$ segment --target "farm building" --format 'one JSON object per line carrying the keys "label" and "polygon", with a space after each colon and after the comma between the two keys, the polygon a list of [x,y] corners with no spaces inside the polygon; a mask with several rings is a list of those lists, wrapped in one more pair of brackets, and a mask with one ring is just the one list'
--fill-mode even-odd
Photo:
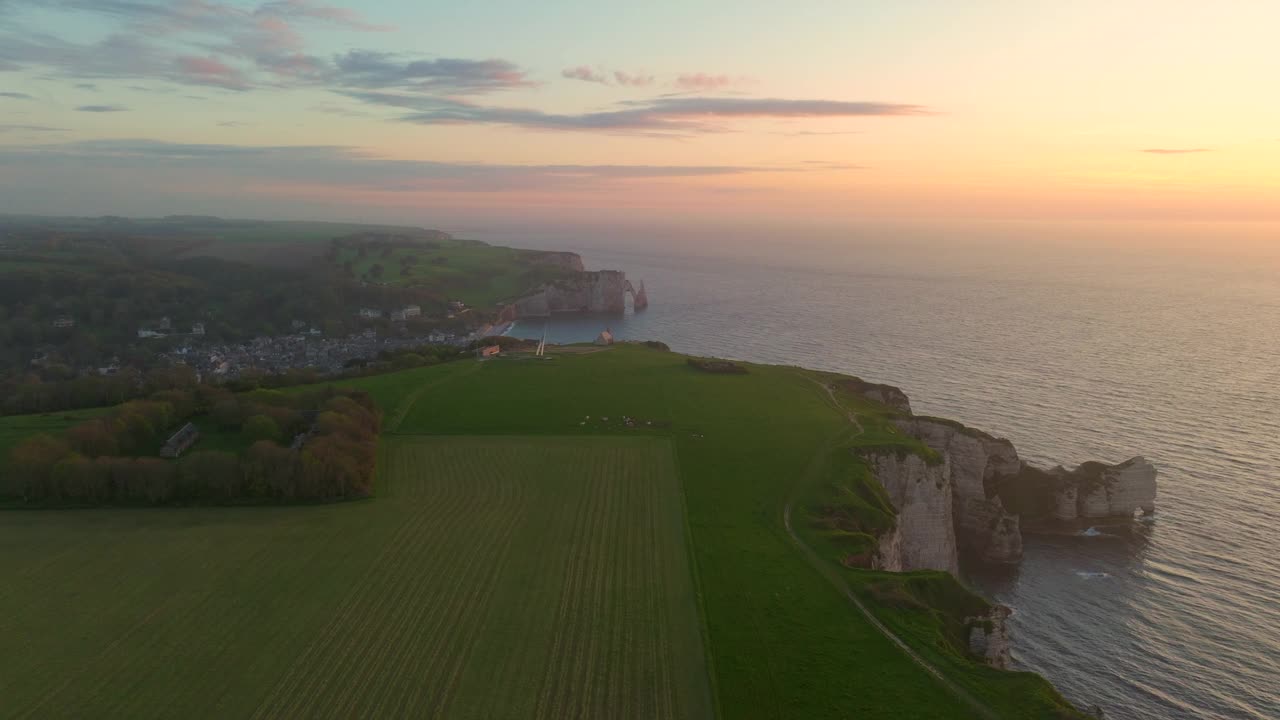
{"label": "farm building", "polygon": [[199,433],[194,424],[188,423],[171,436],[162,448],[160,452],[161,457],[168,458],[176,458],[191,447],[199,438]]}
{"label": "farm building", "polygon": [[595,345],[602,346],[612,345],[614,342],[614,337],[610,329],[607,328],[601,332],[594,342]]}

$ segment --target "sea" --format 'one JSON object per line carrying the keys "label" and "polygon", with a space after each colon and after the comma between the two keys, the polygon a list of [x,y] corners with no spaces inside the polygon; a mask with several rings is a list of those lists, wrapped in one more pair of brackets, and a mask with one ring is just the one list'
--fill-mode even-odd
{"label": "sea", "polygon": [[520,321],[511,333],[556,342],[587,342],[607,327],[621,340],[661,340],[680,352],[839,371],[904,388],[918,413],[948,417],[1012,440],[1025,460],[1045,467],[1145,456],[1159,467],[1158,513],[1146,523],[1101,524],[1074,536],[1026,537],[1024,560],[1015,571],[966,577],[977,590],[1013,609],[1011,629],[1016,667],[1041,673],[1079,706],[1101,706],[1112,720],[1280,718],[1280,252],[1280,231],[1270,243],[1230,247],[1219,228],[1204,226],[1165,247],[1149,228],[1127,243],[1122,229],[1097,242],[1087,229],[1053,234],[1026,226],[1001,229],[997,240],[985,241],[980,230],[952,240],[941,227],[898,234],[884,227],[829,233],[814,241],[804,232],[698,231],[635,228],[619,237],[606,227],[535,232],[527,228],[475,228],[468,236],[514,246],[579,251],[589,269],[621,269],[636,284],[643,279],[651,305],[645,311]]}

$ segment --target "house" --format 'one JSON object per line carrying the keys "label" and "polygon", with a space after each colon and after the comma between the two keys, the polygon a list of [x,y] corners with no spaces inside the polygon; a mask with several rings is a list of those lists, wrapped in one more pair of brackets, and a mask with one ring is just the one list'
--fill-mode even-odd
{"label": "house", "polygon": [[295,319],[291,321],[291,328],[294,330],[302,330],[307,327],[307,323],[302,320]]}
{"label": "house", "polygon": [[162,333],[146,328],[139,328],[137,331],[137,337],[144,339],[163,337]]}
{"label": "house", "polygon": [[166,458],[176,458],[191,447],[199,438],[199,433],[193,423],[186,423],[183,427],[171,436],[160,451],[160,456]]}
{"label": "house", "polygon": [[205,325],[201,322],[192,323],[191,331],[191,335],[202,336],[205,334]]}
{"label": "house", "polygon": [[408,305],[403,308],[402,312],[405,318],[421,316],[421,308],[417,305]]}
{"label": "house", "polygon": [[595,345],[602,346],[606,346],[614,344],[614,336],[609,328],[605,328],[597,337],[594,342]]}
{"label": "house", "polygon": [[461,301],[453,300],[455,301],[449,301],[447,306],[449,310],[456,313],[462,311],[466,309],[466,304]]}
{"label": "house", "polygon": [[75,326],[75,320],[69,316],[63,315],[53,320],[52,325],[55,328],[71,328]]}
{"label": "house", "polygon": [[406,314],[404,310],[396,310],[391,312],[391,320],[397,322],[402,322],[406,320]]}
{"label": "house", "polygon": [[481,359],[485,359],[495,357],[499,355],[501,351],[501,347],[497,345],[485,346],[479,350],[479,355]]}
{"label": "house", "polygon": [[359,317],[366,319],[376,319],[381,318],[383,314],[381,310],[370,308],[361,308],[358,313]]}
{"label": "house", "polygon": [[158,328],[159,330],[167,332],[172,330],[172,323],[169,317],[164,317],[159,320]]}

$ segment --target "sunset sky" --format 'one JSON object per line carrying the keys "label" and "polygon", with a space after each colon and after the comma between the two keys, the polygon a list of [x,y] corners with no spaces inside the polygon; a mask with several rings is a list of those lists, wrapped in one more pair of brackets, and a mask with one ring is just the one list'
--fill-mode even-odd
{"label": "sunset sky", "polygon": [[378,0],[330,6],[322,0],[0,0],[0,212],[154,215],[197,212],[260,217],[384,219],[425,223],[483,217],[567,220],[580,216],[796,219],[1011,219],[1280,221],[1280,52],[1276,48],[1280,4],[1272,0],[1215,3],[1168,0],[970,2],[766,1],[644,3]]}

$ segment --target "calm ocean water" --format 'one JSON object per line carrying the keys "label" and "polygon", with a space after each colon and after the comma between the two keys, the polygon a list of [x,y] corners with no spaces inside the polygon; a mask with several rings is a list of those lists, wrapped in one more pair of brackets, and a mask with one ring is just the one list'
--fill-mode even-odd
{"label": "calm ocean water", "polygon": [[[555,318],[548,327],[551,341],[587,341],[608,325],[623,339],[661,339],[679,351],[842,371],[903,387],[918,412],[951,417],[1013,440],[1024,458],[1043,465],[1148,456],[1161,471],[1155,522],[1127,534],[1104,526],[1086,538],[1028,538],[1025,561],[1012,575],[973,579],[987,594],[1015,609],[1012,628],[1017,663],[1047,676],[1074,702],[1103,705],[1110,718],[1280,718],[1280,265],[1271,259],[1110,250],[881,247],[748,258],[670,243],[659,250],[638,251],[549,238],[524,241],[525,246],[579,250],[590,268],[617,268],[646,283],[652,305],[646,312],[619,317]],[[539,336],[544,328],[541,321],[518,324],[516,334]],[[519,245],[506,234],[483,238]]]}

